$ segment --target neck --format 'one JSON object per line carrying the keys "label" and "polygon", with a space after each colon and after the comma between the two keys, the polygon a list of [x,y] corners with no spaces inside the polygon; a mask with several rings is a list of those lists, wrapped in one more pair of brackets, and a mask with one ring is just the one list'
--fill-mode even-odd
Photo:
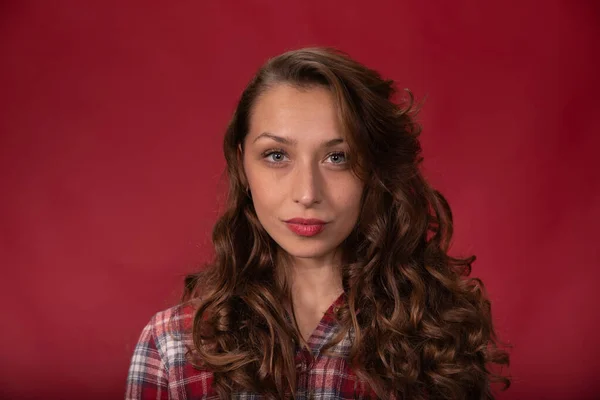
{"label": "neck", "polygon": [[292,298],[295,305],[310,308],[321,308],[324,306],[329,306],[343,291],[342,279],[340,266],[341,261],[339,256],[332,255],[328,257],[304,259],[296,258],[291,260],[289,270],[290,274]]}

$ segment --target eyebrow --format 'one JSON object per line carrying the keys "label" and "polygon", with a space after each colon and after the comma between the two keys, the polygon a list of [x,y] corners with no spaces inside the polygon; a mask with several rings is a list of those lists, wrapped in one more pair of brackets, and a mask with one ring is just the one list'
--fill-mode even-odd
{"label": "eyebrow", "polygon": [[[280,136],[268,132],[264,132],[254,139],[253,143],[257,142],[260,139],[266,138],[271,139],[279,143],[290,145],[296,145],[297,141],[286,137]],[[344,143],[344,138],[335,138],[330,140],[325,141],[322,143],[322,147],[330,147],[339,144]]]}

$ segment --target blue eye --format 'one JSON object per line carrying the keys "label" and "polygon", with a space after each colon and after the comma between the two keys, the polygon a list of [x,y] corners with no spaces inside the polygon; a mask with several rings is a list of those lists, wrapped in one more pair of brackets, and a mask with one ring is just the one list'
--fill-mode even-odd
{"label": "blue eye", "polygon": [[342,164],[346,162],[346,154],[342,152],[337,152],[330,154],[328,157],[334,165],[335,164]]}
{"label": "blue eye", "polygon": [[264,153],[264,157],[268,160],[267,161],[274,163],[279,163],[285,160],[286,157],[284,152],[276,150],[275,150]]}
{"label": "blue eye", "polygon": [[282,153],[272,153],[269,155],[271,158],[271,160],[275,161],[279,161],[283,160],[284,156]]}

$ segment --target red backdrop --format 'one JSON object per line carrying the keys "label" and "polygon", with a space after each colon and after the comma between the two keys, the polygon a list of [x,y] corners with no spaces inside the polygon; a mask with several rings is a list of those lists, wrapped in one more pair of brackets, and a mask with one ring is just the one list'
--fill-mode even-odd
{"label": "red backdrop", "polygon": [[177,301],[183,275],[209,255],[209,235],[218,210],[219,181],[224,164],[221,152],[222,133],[244,84],[268,56],[305,45],[336,45],[426,99],[422,115],[426,175],[447,195],[456,213],[456,253],[478,255],[473,272],[487,283],[500,336],[513,345],[513,388],[500,398],[591,399],[599,388],[600,348],[594,336],[600,326],[597,231],[600,214],[600,180],[596,177],[599,127],[597,61],[598,3],[591,1],[545,2],[542,10],[536,1],[429,2],[227,1],[132,2],[22,1],[4,1],[0,7],[0,247],[1,283],[0,397],[14,399],[121,398],[131,351],[141,329],[153,313]]}

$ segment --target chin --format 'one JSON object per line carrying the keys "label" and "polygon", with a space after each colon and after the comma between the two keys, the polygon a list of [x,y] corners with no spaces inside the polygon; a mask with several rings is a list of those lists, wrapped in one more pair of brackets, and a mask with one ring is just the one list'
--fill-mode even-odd
{"label": "chin", "polygon": [[304,259],[316,259],[324,257],[329,252],[305,252],[307,251],[301,252],[290,252],[286,250],[287,253],[291,256],[295,258]]}
{"label": "chin", "polygon": [[311,243],[308,241],[297,243],[280,243],[280,247],[287,253],[291,256],[297,258],[302,258],[306,259],[315,258],[321,258],[327,255],[332,253],[337,247],[330,244],[320,243]]}

